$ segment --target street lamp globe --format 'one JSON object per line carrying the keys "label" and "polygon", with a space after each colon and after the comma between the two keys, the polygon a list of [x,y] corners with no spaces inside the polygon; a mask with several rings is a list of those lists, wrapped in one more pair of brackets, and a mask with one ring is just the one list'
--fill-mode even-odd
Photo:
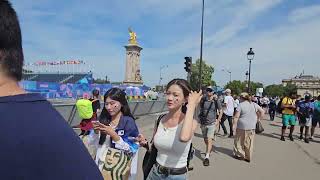
{"label": "street lamp globe", "polygon": [[249,61],[253,60],[255,54],[252,49],[251,47],[247,54],[247,58]]}

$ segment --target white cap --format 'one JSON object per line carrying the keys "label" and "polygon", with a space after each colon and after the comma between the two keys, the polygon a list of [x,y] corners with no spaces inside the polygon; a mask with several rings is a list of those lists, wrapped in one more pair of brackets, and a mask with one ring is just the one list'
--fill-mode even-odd
{"label": "white cap", "polygon": [[229,89],[227,89],[223,92],[226,93],[231,93],[231,90]]}

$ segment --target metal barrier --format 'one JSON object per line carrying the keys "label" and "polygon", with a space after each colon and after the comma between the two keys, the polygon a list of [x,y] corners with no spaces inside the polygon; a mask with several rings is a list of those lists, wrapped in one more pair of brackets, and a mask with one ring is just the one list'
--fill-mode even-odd
{"label": "metal barrier", "polygon": [[[133,115],[133,116],[137,117],[138,116],[142,116],[150,114],[159,113],[167,111],[166,101],[135,101],[133,102],[129,102],[129,107]],[[77,112],[77,109],[74,103],[69,103],[71,104],[53,104],[53,106],[61,115],[68,123],[70,126],[74,126],[79,124],[81,122],[81,118],[79,116]],[[102,108],[104,104],[102,102],[101,106]]]}

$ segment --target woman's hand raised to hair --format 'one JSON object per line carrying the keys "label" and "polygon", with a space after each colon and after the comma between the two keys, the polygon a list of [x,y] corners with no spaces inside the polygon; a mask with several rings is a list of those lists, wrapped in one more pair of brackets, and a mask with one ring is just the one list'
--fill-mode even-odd
{"label": "woman's hand raised to hair", "polygon": [[188,101],[188,105],[196,107],[200,102],[202,97],[202,90],[198,91],[200,92],[195,91],[191,91],[189,94]]}

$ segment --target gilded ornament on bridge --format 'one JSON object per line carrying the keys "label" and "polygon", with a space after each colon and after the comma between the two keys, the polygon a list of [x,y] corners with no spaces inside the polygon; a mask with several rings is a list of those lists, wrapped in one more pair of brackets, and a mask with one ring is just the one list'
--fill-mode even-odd
{"label": "gilded ornament on bridge", "polygon": [[137,44],[137,36],[135,32],[134,33],[130,27],[128,28],[130,37],[129,42],[129,44]]}

